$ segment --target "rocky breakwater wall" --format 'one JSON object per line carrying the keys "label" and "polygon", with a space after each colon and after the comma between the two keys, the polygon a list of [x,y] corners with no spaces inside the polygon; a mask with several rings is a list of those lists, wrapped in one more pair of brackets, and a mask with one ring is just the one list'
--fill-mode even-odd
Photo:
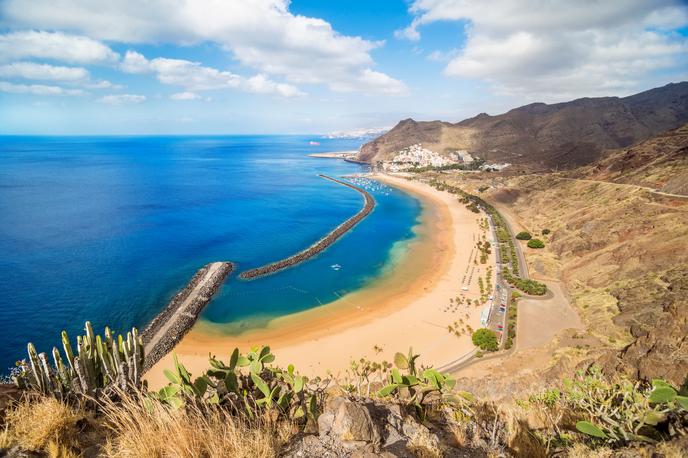
{"label": "rocky breakwater wall", "polygon": [[198,270],[191,280],[149,324],[141,334],[144,346],[144,372],[149,369],[172,349],[193,326],[202,310],[209,302],[217,290],[234,268],[232,262],[212,262]]}
{"label": "rocky breakwater wall", "polygon": [[355,190],[363,195],[365,202],[364,207],[355,215],[347,220],[314,244],[308,248],[280,261],[274,262],[261,267],[245,271],[240,274],[240,279],[251,279],[271,274],[283,269],[293,266],[305,261],[323,251],[372,212],[375,206],[375,200],[367,191],[351,184],[325,175],[319,175],[320,177]]}

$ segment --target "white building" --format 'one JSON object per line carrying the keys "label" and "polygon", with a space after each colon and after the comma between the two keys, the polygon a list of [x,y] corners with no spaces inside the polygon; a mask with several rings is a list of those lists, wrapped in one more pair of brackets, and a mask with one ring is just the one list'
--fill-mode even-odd
{"label": "white building", "polygon": [[406,170],[417,167],[425,167],[429,166],[436,167],[441,167],[457,163],[458,157],[454,155],[450,158],[445,157],[431,150],[422,147],[422,144],[414,144],[397,152],[395,156],[389,161],[382,164],[385,170],[394,172]]}
{"label": "white building", "polygon": [[468,164],[473,162],[475,160],[470,153],[466,150],[457,150],[456,153],[460,159],[464,164]]}

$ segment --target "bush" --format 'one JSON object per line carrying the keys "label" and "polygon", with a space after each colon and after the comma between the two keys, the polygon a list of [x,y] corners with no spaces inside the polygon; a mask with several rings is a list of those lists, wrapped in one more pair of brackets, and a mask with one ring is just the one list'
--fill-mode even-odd
{"label": "bush", "polygon": [[537,281],[529,279],[524,279],[517,277],[513,275],[506,270],[503,274],[503,278],[510,284],[521,291],[531,295],[543,295],[546,293],[547,289],[546,285]]}
{"label": "bush", "polygon": [[533,237],[532,236],[529,232],[525,231],[521,231],[523,232],[519,232],[516,236],[517,239],[522,240],[529,240]]}
{"label": "bush", "polygon": [[541,231],[543,235],[547,235],[551,233],[550,229],[544,229]]}
{"label": "bush", "polygon": [[688,429],[688,397],[680,395],[680,391],[662,380],[654,379],[651,386],[638,382],[633,382],[625,378],[607,379],[599,367],[593,366],[586,372],[579,372],[573,380],[565,380],[562,390],[552,390],[530,397],[529,403],[547,416],[552,429],[550,439],[554,439],[554,443],[570,439],[571,435],[561,428],[563,418],[567,417],[576,420],[575,427],[581,437],[592,445],[605,444],[614,447],[627,445],[633,442],[640,443],[652,443],[684,435]]}
{"label": "bush", "polygon": [[486,328],[482,328],[475,331],[472,336],[472,341],[474,345],[478,346],[481,350],[490,351],[496,351],[498,348],[498,344],[496,334],[492,331]]}
{"label": "bush", "polygon": [[528,241],[527,246],[530,248],[540,249],[545,247],[545,245],[543,241],[539,239],[532,239]]}

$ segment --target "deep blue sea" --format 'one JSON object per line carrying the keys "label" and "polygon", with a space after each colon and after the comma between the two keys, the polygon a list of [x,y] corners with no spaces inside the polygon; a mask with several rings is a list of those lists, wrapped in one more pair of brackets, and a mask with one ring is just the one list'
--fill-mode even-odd
{"label": "deep blue sea", "polygon": [[[277,274],[252,281],[239,281],[237,273],[287,256],[308,246],[361,209],[362,199],[359,193],[316,176],[320,173],[338,176],[365,171],[365,167],[336,160],[307,157],[307,153],[358,149],[361,141],[294,136],[176,137],[0,137],[0,373],[25,356],[28,340],[47,353],[60,342],[60,330],[65,329],[74,337],[89,319],[100,333],[105,324],[119,331],[144,326],[192,276],[204,264],[214,261],[234,261],[239,267],[202,314],[202,320],[226,324],[227,333],[264,324],[268,318],[317,306],[365,285],[382,272],[391,261],[393,248],[411,239],[421,210],[418,201],[399,190],[373,190],[378,204],[371,215],[317,258]],[[309,145],[310,140],[319,140],[320,146]]]}

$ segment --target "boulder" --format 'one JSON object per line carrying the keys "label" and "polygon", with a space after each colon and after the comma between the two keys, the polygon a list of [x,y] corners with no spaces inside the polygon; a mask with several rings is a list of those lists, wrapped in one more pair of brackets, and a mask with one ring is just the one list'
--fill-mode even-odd
{"label": "boulder", "polygon": [[[380,442],[380,434],[376,426],[373,422],[370,414],[367,408],[362,404],[345,400],[335,402],[336,410],[328,413],[334,412],[329,433],[333,438],[345,444],[358,445],[364,445],[361,443],[370,443],[378,446]],[[327,424],[327,419],[323,423]]]}

